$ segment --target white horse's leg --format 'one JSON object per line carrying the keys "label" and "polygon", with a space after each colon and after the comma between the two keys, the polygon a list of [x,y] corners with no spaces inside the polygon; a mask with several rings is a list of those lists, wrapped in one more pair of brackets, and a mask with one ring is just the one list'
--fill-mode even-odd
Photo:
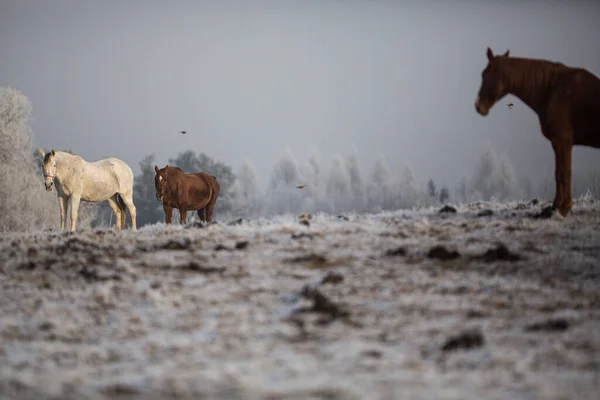
{"label": "white horse's leg", "polygon": [[107,199],[108,202],[116,217],[116,222],[117,230],[121,230],[122,228],[120,224],[121,218],[121,212],[125,212],[121,210],[116,199],[116,194],[111,197]]}
{"label": "white horse's leg", "polygon": [[78,194],[72,194],[70,198],[71,202],[71,231],[73,231],[76,229],[76,225],[80,200],[80,195]]}
{"label": "white horse's leg", "polygon": [[67,197],[58,196],[58,198],[60,209],[61,229],[61,230],[65,230],[66,224],[66,216],[68,205],[69,198]]}
{"label": "white horse's leg", "polygon": [[[137,230],[136,225],[136,208],[133,202],[132,195],[132,193],[129,193],[125,194],[120,194],[121,198],[125,204],[129,212],[131,220],[131,226],[132,230]],[[125,212],[125,210],[122,211]]]}

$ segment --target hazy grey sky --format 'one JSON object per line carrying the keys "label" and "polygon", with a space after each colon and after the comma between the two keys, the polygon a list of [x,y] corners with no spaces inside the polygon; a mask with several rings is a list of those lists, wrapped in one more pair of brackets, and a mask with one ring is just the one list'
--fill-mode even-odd
{"label": "hazy grey sky", "polygon": [[[348,154],[355,145],[366,174],[371,172],[376,155],[383,152],[393,173],[397,171],[408,161],[421,183],[430,177],[452,184],[462,175],[470,175],[480,154],[489,145],[509,156],[519,176],[553,177],[553,156],[549,142],[541,135],[536,115],[515,97],[508,96],[485,118],[476,113],[473,105],[487,59],[484,52],[489,45],[496,53],[510,49],[512,55],[550,59],[583,67],[600,76],[600,1],[418,1],[352,0],[240,1],[69,0],[0,0],[0,85],[18,88],[32,101],[36,144],[45,148],[68,148],[90,160],[112,155],[127,161],[137,173],[140,158],[154,152],[161,166],[182,150],[202,151],[237,168],[246,157],[256,166],[262,183],[268,180],[273,166],[287,144],[301,163],[315,145],[328,165],[335,153]],[[577,173],[600,167],[600,150],[577,148],[573,167]],[[509,111],[504,103],[514,101],[515,107]],[[187,136],[176,133],[187,129]]]}

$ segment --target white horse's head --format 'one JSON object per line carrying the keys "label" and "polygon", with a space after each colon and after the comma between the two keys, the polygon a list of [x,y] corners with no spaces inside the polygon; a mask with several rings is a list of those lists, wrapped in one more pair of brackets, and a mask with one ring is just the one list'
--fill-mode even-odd
{"label": "white horse's head", "polygon": [[44,173],[46,191],[51,191],[53,184],[53,180],[56,173],[56,165],[55,152],[56,151],[52,150],[46,154],[42,149],[38,149],[43,160],[43,175]]}

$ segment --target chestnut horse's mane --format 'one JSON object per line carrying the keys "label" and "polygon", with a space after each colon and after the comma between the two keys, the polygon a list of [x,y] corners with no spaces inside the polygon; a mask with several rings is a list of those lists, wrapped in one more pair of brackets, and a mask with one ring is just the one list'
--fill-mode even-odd
{"label": "chestnut horse's mane", "polygon": [[517,85],[526,91],[536,91],[540,86],[544,86],[553,81],[557,74],[569,68],[562,63],[540,59],[511,57],[506,57],[497,64],[504,70],[509,72],[507,82],[510,87]]}

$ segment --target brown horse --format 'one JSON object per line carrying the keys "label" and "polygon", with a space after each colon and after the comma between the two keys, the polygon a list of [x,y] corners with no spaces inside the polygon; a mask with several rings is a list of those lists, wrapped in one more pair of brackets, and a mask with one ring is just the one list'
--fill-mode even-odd
{"label": "brown horse", "polygon": [[571,180],[572,147],[578,145],[600,148],[600,79],[585,69],[569,67],[561,63],[538,59],[510,57],[508,49],[503,55],[495,55],[488,46],[487,51],[488,64],[482,73],[482,81],[475,107],[479,114],[486,116],[494,104],[508,93],[516,96],[537,113],[540,122],[542,134],[550,141],[555,155],[555,171],[556,191],[553,205],[549,211],[557,209],[561,215],[566,216],[572,207]]}
{"label": "brown horse", "polygon": [[204,222],[212,222],[213,209],[220,191],[220,185],[217,179],[212,175],[201,172],[189,174],[184,173],[180,168],[168,165],[160,170],[155,164],[155,182],[156,196],[158,200],[163,202],[163,209],[165,213],[166,224],[171,224],[172,218],[172,207],[179,210],[182,224],[185,224],[187,220],[187,211],[197,211],[199,218]]}

